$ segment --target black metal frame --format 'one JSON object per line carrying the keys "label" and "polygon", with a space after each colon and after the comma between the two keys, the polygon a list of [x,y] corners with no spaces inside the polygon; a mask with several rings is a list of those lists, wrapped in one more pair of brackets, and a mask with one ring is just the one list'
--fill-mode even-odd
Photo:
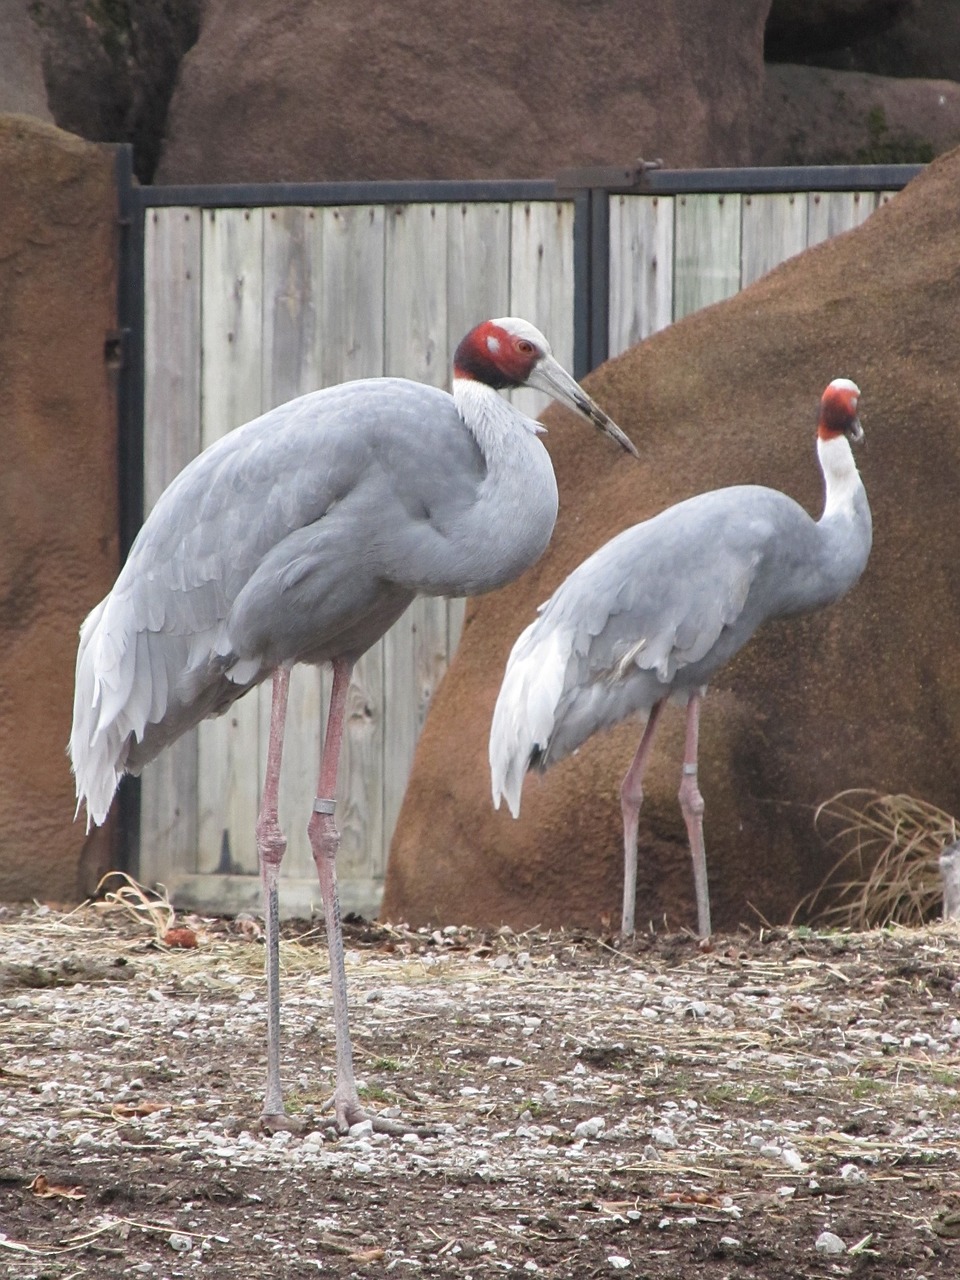
{"label": "black metal frame", "polygon": [[[563,171],[556,179],[456,181],[397,181],[220,185],[139,186],[133,177],[132,149],[127,144],[116,148],[119,238],[118,311],[123,353],[118,388],[119,441],[118,450],[121,555],[125,557],[143,520],[144,309],[144,220],[147,209],[174,206],[214,208],[568,200],[574,201],[574,376],[580,378],[608,358],[609,247],[609,196],[617,194],[682,195],[700,193],[767,193],[899,190],[923,169],[918,165],[670,170],[641,164],[632,168],[593,168]],[[138,856],[139,787],[126,785],[120,791],[121,827],[129,870],[135,873]]]}

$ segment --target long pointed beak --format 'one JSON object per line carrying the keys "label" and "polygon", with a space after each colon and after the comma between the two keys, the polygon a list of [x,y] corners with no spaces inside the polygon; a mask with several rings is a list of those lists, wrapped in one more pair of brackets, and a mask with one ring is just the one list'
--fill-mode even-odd
{"label": "long pointed beak", "polygon": [[525,384],[543,391],[555,397],[616,441],[628,452],[638,458],[639,452],[626,435],[551,355],[545,355],[537,364]]}

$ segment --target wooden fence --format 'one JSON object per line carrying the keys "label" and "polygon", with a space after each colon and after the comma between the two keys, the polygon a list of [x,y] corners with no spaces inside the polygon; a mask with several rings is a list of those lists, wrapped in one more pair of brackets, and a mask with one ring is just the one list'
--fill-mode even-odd
{"label": "wooden fence", "polygon": [[[447,386],[452,352],[472,323],[489,316],[518,313],[546,332],[560,361],[571,368],[574,354],[575,201],[543,200],[234,207],[175,205],[145,208],[143,232],[143,479],[146,511],[189,458],[233,427],[304,391],[356,377],[392,374]],[[608,352],[617,352],[692,311],[730,295],[796,252],[863,221],[888,193],[834,191],[748,195],[736,193],[610,195]],[[178,742],[145,771],[141,784],[139,877],[147,883],[163,882],[184,905],[221,910],[257,909],[259,896],[254,830],[265,756],[270,694],[269,683]],[[349,702],[338,809],[342,840],[339,868],[344,911],[377,912],[390,841],[420,728],[458,640],[464,605],[460,601],[418,600],[389,633],[357,663]],[[315,786],[329,674],[300,667],[293,672],[279,809],[288,844],[282,893],[284,911],[307,915],[320,898],[305,829]],[[526,390],[514,398],[535,417],[546,401]]]}

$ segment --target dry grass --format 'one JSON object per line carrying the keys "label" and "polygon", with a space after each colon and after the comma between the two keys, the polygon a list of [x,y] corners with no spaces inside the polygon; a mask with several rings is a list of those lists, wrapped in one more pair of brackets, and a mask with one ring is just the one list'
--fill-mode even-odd
{"label": "dry grass", "polygon": [[839,852],[838,862],[816,891],[797,906],[824,925],[860,930],[896,924],[915,927],[939,917],[942,903],[942,883],[938,861],[944,846],[957,840],[956,818],[933,805],[905,794],[883,794],[863,788],[841,792],[822,804],[815,814],[815,825],[827,843]]}

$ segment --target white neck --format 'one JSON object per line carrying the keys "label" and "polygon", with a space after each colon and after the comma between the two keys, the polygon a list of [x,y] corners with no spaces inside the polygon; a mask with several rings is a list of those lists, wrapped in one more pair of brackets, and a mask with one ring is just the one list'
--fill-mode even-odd
{"label": "white neck", "polygon": [[843,434],[829,439],[817,438],[818,455],[825,482],[825,503],[822,518],[843,514],[852,519],[855,512],[854,502],[856,495],[863,487],[848,439]]}
{"label": "white neck", "polygon": [[472,432],[489,464],[502,454],[506,441],[520,429],[535,435],[541,431],[538,425],[519,411],[490,386],[471,378],[454,377],[452,383],[452,395],[458,412],[468,428]]}

